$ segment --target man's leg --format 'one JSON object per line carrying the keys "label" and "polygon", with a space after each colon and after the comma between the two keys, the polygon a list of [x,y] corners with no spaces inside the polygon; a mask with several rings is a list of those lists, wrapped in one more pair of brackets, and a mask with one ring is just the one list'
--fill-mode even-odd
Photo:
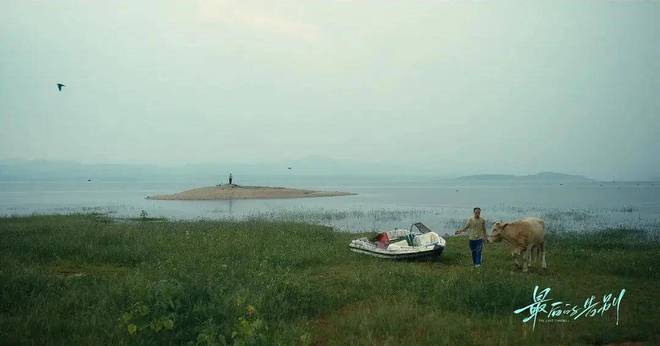
{"label": "man's leg", "polygon": [[471,252],[473,263],[475,265],[477,264],[476,251],[476,241],[472,240],[469,240],[469,245]]}
{"label": "man's leg", "polygon": [[475,265],[481,266],[481,256],[483,245],[483,240],[480,239],[476,241],[476,258]]}

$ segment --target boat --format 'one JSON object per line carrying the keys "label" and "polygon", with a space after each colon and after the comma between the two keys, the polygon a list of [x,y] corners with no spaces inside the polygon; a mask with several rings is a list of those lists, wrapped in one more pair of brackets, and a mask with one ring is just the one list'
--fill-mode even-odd
{"label": "boat", "polygon": [[365,237],[352,240],[349,246],[350,250],[357,253],[361,253],[381,258],[392,259],[413,259],[435,257],[439,257],[442,253],[446,245],[446,241],[440,236],[422,223],[418,222],[411,225],[409,229],[396,229],[379,233],[374,238],[370,239]]}

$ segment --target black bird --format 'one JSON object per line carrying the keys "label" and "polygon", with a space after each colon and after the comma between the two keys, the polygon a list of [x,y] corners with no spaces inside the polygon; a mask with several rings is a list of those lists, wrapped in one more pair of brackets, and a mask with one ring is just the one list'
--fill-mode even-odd
{"label": "black bird", "polygon": [[62,91],[62,87],[66,87],[64,86],[66,85],[59,83],[57,85],[59,91]]}
{"label": "black bird", "polygon": [[288,166],[288,170],[291,170],[293,168],[289,167]]}

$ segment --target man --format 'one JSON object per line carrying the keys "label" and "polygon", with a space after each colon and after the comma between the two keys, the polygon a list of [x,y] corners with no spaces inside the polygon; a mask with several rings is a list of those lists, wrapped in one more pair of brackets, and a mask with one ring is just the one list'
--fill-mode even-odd
{"label": "man", "polygon": [[468,229],[469,245],[471,250],[474,267],[477,268],[481,266],[481,254],[483,245],[487,238],[487,234],[485,224],[485,219],[480,217],[481,210],[478,206],[473,209],[474,216],[470,217],[462,228],[456,231],[456,235],[463,233]]}

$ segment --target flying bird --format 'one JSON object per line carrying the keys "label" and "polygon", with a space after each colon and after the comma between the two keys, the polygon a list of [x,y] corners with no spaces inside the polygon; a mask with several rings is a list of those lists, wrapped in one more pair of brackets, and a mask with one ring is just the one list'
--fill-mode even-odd
{"label": "flying bird", "polygon": [[66,85],[59,83],[57,85],[59,91],[62,91],[62,87],[66,87],[64,86]]}
{"label": "flying bird", "polygon": [[293,168],[289,167],[288,166],[288,170],[291,170]]}

